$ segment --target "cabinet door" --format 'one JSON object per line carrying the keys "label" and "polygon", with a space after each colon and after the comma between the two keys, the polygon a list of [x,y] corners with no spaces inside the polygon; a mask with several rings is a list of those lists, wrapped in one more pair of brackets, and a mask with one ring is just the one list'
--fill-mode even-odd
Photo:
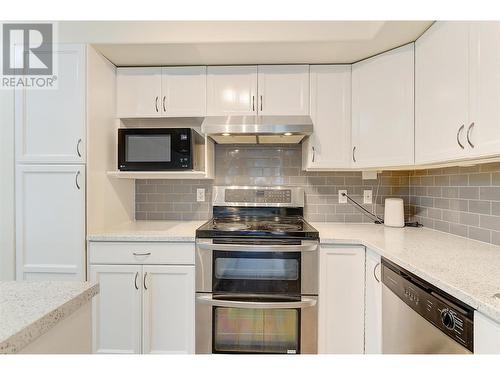
{"label": "cabinet door", "polygon": [[135,265],[90,265],[90,280],[99,283],[100,291],[92,301],[93,352],[105,354],[117,353],[122,354],[141,354],[141,313],[142,277],[141,266]]}
{"label": "cabinet door", "polygon": [[162,68],[157,67],[140,68],[135,67],[131,68],[117,68],[117,117],[123,118],[144,117],[158,117],[162,115],[161,78]]}
{"label": "cabinet door", "polygon": [[366,272],[365,311],[365,354],[382,354],[382,295],[381,272],[381,256],[368,248],[366,251]]}
{"label": "cabinet door", "polygon": [[144,290],[143,309],[143,353],[158,353],[169,354],[194,353],[194,347],[195,339],[194,335],[195,289],[195,273],[194,266],[146,266],[142,267],[144,272],[143,281]]}
{"label": "cabinet door", "polygon": [[85,163],[86,105],[86,78],[85,45],[55,45],[54,57],[57,63],[56,76],[57,74],[56,87],[52,89],[40,89],[22,88],[16,89],[15,102],[16,161],[24,163]]}
{"label": "cabinet door", "polygon": [[468,46],[469,26],[467,22],[436,22],[428,31],[416,41],[415,64],[416,85],[415,90],[416,95],[415,106],[415,164],[434,163],[460,159],[468,156],[468,151],[465,147],[467,142],[465,137],[468,115],[469,50]]}
{"label": "cabinet door", "polygon": [[260,115],[309,115],[309,65],[260,65],[258,68],[258,110]]}
{"label": "cabinet door", "polygon": [[16,266],[17,280],[85,280],[85,167],[81,165],[17,165],[16,170]]}
{"label": "cabinet door", "polygon": [[311,96],[310,100],[311,112],[311,117],[314,124],[314,133],[304,141],[302,146],[303,168],[307,170],[339,168],[349,168],[350,164],[351,132],[351,65],[311,65],[310,70],[310,80]]}
{"label": "cabinet door", "polygon": [[365,267],[365,248],[360,246],[333,246],[321,248],[320,259],[319,321],[319,352],[331,354],[362,354],[364,350],[364,289]]}
{"label": "cabinet door", "polygon": [[353,166],[358,168],[367,167],[381,167],[413,165],[414,146],[414,46],[413,43],[390,51],[358,63],[352,66],[352,154]]}
{"label": "cabinet door", "polygon": [[500,323],[492,320],[475,310],[474,315],[474,354],[500,354]]}
{"label": "cabinet door", "polygon": [[500,27],[500,22],[496,21],[486,22],[471,22],[470,55],[470,89],[469,93],[470,113],[469,120],[466,125],[466,148],[470,149],[471,155],[476,157],[495,156],[500,155],[500,128],[499,124],[500,114]]}
{"label": "cabinet door", "polygon": [[207,116],[246,115],[257,115],[257,66],[209,66],[207,69]]}
{"label": "cabinet door", "polygon": [[168,67],[162,68],[162,98],[161,109],[164,115],[168,117],[201,117],[206,115],[206,66],[195,66],[193,67]]}

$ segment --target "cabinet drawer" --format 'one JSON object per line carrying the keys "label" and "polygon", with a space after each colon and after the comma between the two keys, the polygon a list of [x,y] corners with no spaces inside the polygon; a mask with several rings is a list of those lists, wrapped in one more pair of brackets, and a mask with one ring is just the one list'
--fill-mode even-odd
{"label": "cabinet drawer", "polygon": [[195,243],[175,242],[98,242],[90,241],[89,246],[89,262],[92,264],[179,264],[194,265],[195,253]]}

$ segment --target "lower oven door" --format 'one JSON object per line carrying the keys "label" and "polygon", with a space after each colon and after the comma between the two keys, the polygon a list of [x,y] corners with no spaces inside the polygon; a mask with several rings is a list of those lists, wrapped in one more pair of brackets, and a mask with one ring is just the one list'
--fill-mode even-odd
{"label": "lower oven door", "polygon": [[231,295],[215,295],[207,293],[196,293],[196,353],[241,353],[296,354],[302,353],[312,354],[317,353],[317,296],[304,296],[296,298],[285,296]]}

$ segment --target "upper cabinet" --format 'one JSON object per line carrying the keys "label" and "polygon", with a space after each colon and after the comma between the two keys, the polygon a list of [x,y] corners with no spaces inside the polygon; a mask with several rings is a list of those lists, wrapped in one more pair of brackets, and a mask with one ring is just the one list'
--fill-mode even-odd
{"label": "upper cabinet", "polygon": [[307,170],[322,170],[350,168],[351,130],[351,65],[311,65],[310,70],[310,114],[315,127],[312,135],[304,140],[302,144],[302,169]]}
{"label": "upper cabinet", "polygon": [[416,78],[415,123],[415,158],[416,164],[443,162],[467,157],[465,136],[468,130],[468,118],[469,114],[468,101],[469,53],[469,22],[437,22],[422,36],[416,42],[416,63],[415,70]]}
{"label": "upper cabinet", "polygon": [[258,110],[261,115],[309,115],[309,65],[263,65],[258,67]]}
{"label": "upper cabinet", "polygon": [[207,116],[248,115],[257,114],[257,66],[209,66],[207,69]]}
{"label": "upper cabinet", "polygon": [[117,68],[117,117],[123,118],[158,117],[201,117],[206,115],[206,67],[179,67]]}
{"label": "upper cabinet", "polygon": [[16,162],[21,163],[85,163],[86,119],[86,54],[84,45],[59,44],[54,46],[54,57],[57,61],[57,89],[44,89],[22,88],[16,89],[15,98]]}
{"label": "upper cabinet", "polygon": [[309,65],[266,65],[264,66],[218,66],[208,67],[207,74],[207,115],[212,116],[245,115],[309,115]]}
{"label": "upper cabinet", "polygon": [[471,155],[475,157],[498,156],[500,152],[500,64],[500,21],[476,22],[470,23],[470,60],[469,118],[466,124],[465,141]]}
{"label": "upper cabinet", "polygon": [[385,167],[392,167],[413,165],[414,161],[414,47],[412,43],[352,65],[352,166],[356,168]]}

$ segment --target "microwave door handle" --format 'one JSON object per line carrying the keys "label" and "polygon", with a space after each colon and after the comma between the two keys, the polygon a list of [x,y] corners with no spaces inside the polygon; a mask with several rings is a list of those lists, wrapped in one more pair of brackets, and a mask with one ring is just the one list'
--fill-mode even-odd
{"label": "microwave door handle", "polygon": [[295,245],[271,245],[241,244],[219,243],[213,243],[213,240],[197,239],[197,247],[201,250],[209,250],[232,251],[257,252],[292,252],[315,251],[318,249],[318,241],[302,241],[301,244]]}
{"label": "microwave door handle", "polygon": [[306,308],[315,306],[317,301],[315,299],[307,298],[303,298],[299,301],[285,302],[265,302],[243,301],[225,300],[215,299],[208,295],[197,296],[197,301],[203,304],[219,307],[234,308],[261,309],[275,309]]}

